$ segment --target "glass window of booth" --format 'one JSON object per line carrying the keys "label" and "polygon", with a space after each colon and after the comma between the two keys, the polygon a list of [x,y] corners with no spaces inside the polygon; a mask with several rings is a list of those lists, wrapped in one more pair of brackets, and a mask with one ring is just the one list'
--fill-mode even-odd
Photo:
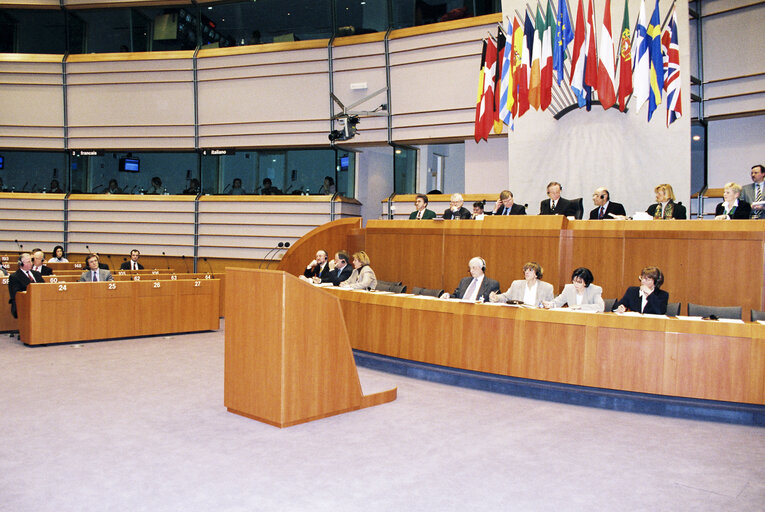
{"label": "glass window of booth", "polygon": [[0,9],[0,53],[60,54],[66,54],[66,35],[65,16],[63,10],[17,9]]}

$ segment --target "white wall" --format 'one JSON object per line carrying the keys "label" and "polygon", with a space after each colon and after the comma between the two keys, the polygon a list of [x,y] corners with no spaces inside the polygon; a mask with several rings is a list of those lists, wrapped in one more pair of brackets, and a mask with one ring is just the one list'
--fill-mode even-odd
{"label": "white wall", "polygon": [[708,123],[708,187],[713,188],[720,188],[726,183],[731,181],[744,185],[751,183],[750,172],[751,167],[756,164],[765,164],[765,116],[750,117],[715,121]]}
{"label": "white wall", "polygon": [[498,193],[509,186],[508,149],[507,139],[503,137],[490,138],[488,142],[484,141],[477,144],[473,139],[465,140],[465,193],[487,193],[495,191]]}
{"label": "white wall", "polygon": [[389,197],[393,191],[393,148],[389,146],[376,146],[372,147],[356,148],[361,151],[358,160],[357,185],[357,198],[362,204],[361,213],[364,220],[380,218],[382,210],[381,201]]}

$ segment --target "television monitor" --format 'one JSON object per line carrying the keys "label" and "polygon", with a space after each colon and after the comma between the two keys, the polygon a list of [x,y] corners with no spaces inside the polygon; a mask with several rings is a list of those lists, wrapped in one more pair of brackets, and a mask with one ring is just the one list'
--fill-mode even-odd
{"label": "television monitor", "polygon": [[4,157],[2,156],[0,156],[0,169],[3,169],[4,167]]}
{"label": "television monitor", "polygon": [[119,171],[124,172],[139,172],[139,164],[140,162],[138,158],[122,157],[119,161]]}

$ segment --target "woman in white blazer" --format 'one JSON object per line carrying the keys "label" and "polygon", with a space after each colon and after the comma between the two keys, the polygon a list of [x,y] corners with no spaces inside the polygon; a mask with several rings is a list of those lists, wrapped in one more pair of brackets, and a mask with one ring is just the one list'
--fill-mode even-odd
{"label": "woman in white blazer", "polygon": [[574,270],[572,274],[572,284],[566,284],[561,294],[556,297],[553,301],[543,302],[544,308],[559,308],[567,304],[569,308],[591,311],[603,312],[606,307],[602,298],[602,288],[596,285],[592,284],[594,278],[590,270],[584,267],[581,267]]}
{"label": "woman in white blazer", "polygon": [[554,296],[554,290],[552,284],[540,280],[543,276],[543,269],[537,262],[528,262],[523,266],[524,280],[514,280],[506,293],[499,294],[492,292],[489,298],[491,302],[514,303],[521,303],[533,306],[540,306],[543,301],[552,301]]}
{"label": "woman in white blazer", "polygon": [[350,277],[346,280],[340,283],[340,287],[355,289],[372,290],[376,290],[377,281],[376,276],[370,265],[370,260],[367,254],[363,250],[353,254],[353,263],[354,269]]}

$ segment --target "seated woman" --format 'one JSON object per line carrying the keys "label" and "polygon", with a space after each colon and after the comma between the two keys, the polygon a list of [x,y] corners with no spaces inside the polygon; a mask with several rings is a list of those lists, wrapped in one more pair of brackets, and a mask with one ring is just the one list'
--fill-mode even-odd
{"label": "seated woman", "polygon": [[656,197],[656,203],[652,205],[647,209],[647,213],[655,219],[686,219],[686,207],[679,203],[675,203],[675,196],[671,185],[667,184],[660,184],[654,190]]}
{"label": "seated woman", "polygon": [[348,279],[340,283],[340,287],[355,289],[374,290],[377,284],[377,280],[374,272],[370,266],[370,260],[367,254],[363,250],[353,254],[353,258],[352,262],[354,269]]}
{"label": "seated woman", "polygon": [[543,269],[537,262],[528,262],[523,266],[524,280],[516,280],[512,282],[510,287],[507,292],[500,294],[492,292],[489,298],[491,302],[501,302],[505,303],[510,302],[521,303],[532,306],[538,306],[544,301],[553,301],[554,293],[553,285],[539,280],[543,275]]}
{"label": "seated woman", "polygon": [[53,256],[47,261],[50,263],[68,263],[68,259],[64,257],[64,250],[62,245],[56,245],[53,250]]}
{"label": "seated woman", "polygon": [[474,220],[482,220],[485,216],[485,206],[486,200],[481,200],[483,201],[478,201],[473,203],[473,213],[471,217]]}
{"label": "seated woman", "polygon": [[572,284],[566,284],[561,294],[556,297],[553,301],[544,301],[542,305],[546,308],[559,308],[567,304],[572,309],[578,309],[592,311],[603,312],[606,307],[602,298],[602,288],[596,285],[592,284],[594,278],[590,270],[584,267],[579,267],[572,272]]}
{"label": "seated woman", "polygon": [[620,313],[631,311],[640,313],[666,315],[669,293],[659,288],[664,283],[664,276],[660,269],[654,266],[649,266],[642,269],[639,279],[641,287],[633,286],[629,287],[622,298],[615,305],[615,312]]}
{"label": "seated woman", "polygon": [[735,182],[729,182],[724,187],[723,197],[725,201],[720,203],[716,206],[715,219],[719,220],[742,219],[749,219],[751,212],[751,205],[747,202],[740,198],[742,187]]}

